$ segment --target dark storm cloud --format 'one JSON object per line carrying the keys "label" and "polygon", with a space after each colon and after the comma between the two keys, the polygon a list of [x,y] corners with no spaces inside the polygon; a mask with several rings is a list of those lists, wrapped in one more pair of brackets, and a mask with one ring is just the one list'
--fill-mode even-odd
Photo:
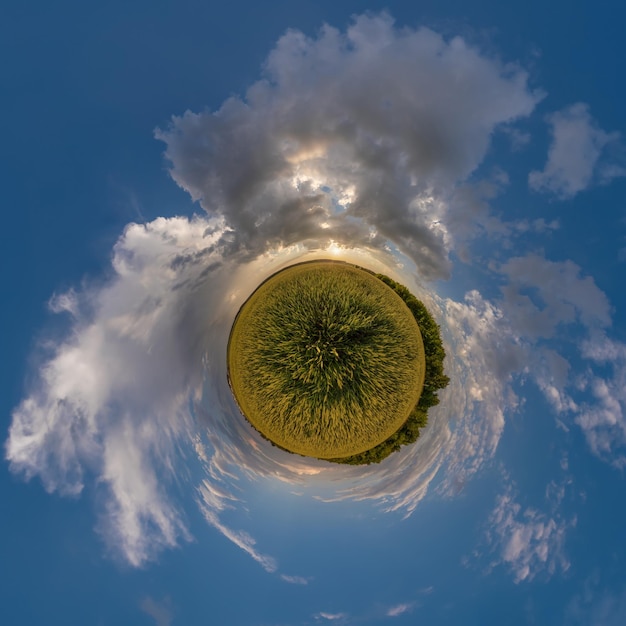
{"label": "dark storm cloud", "polygon": [[377,234],[376,246],[389,239],[416,262],[424,278],[445,277],[449,271],[445,224],[446,203],[457,182],[465,180],[481,163],[493,132],[501,125],[531,113],[538,98],[528,88],[526,74],[520,68],[486,57],[459,38],[448,41],[429,29],[398,29],[388,15],[357,17],[345,34],[326,25],[315,39],[294,30],[281,37],[264,66],[265,78],[252,86],[243,98],[230,98],[216,112],[186,113],[156,135],[166,143],[172,176],[211,215],[224,217],[229,236],[221,241],[226,251],[253,257],[275,246],[310,240],[327,240],[330,234],[335,241],[359,244],[354,228],[359,224],[363,243],[369,243],[368,234]]}

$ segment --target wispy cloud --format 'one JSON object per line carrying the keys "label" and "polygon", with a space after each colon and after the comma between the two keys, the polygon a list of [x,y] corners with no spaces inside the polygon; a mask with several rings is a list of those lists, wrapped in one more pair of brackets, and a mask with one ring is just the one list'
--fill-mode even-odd
{"label": "wispy cloud", "polygon": [[[463,219],[459,188],[468,188],[467,178],[481,165],[493,133],[501,128],[510,134],[516,121],[532,112],[541,95],[528,88],[527,75],[519,66],[505,65],[459,38],[447,39],[428,29],[397,29],[388,14],[358,16],[344,33],[327,25],[313,38],[291,29],[269,54],[263,79],[250,87],[244,98],[229,98],[216,112],[187,113],[156,133],[165,143],[173,179],[225,226],[216,247],[225,258],[249,259],[270,249],[299,242],[306,248],[325,248],[329,237],[350,249],[364,250],[368,261],[391,243],[415,263],[424,279],[446,276],[450,267],[449,251],[472,236],[471,219]],[[463,303],[441,301],[416,284],[417,293],[435,309],[450,349],[447,367],[454,380],[439,408],[433,411],[433,424],[416,445],[376,468],[333,468],[338,493],[322,499],[370,499],[382,502],[385,509],[412,513],[445,463],[452,464],[456,483],[477,471],[496,449],[504,425],[504,411],[516,402],[507,386],[509,375],[524,358],[515,343],[499,358],[502,334],[498,308],[473,291]],[[312,471],[322,476],[331,470],[312,461],[292,460],[279,451],[266,452],[264,443],[253,438],[259,454],[253,460],[232,448],[226,456],[246,473],[268,475],[295,482]],[[517,230],[547,230],[543,222],[504,225],[491,215],[487,203],[478,209],[489,227],[507,237]],[[485,199],[507,183],[506,173],[498,169],[480,189]],[[451,430],[448,420],[464,414],[463,423]],[[413,472],[397,472],[409,464]],[[255,144],[254,157],[247,148]]]}
{"label": "wispy cloud", "polygon": [[587,577],[580,590],[570,601],[565,609],[564,624],[568,626],[580,625],[589,626],[621,626],[626,620],[626,588],[622,585],[615,585],[615,580],[602,580],[606,577],[601,575],[599,571],[594,571]]}
{"label": "wispy cloud", "polygon": [[[556,414],[581,428],[593,453],[619,469],[626,465],[626,344],[608,335],[613,321],[613,309],[607,297],[591,276],[585,275],[580,267],[571,261],[554,262],[535,254],[522,257],[513,257],[497,269],[508,278],[508,283],[502,288],[503,298],[501,307],[513,331],[526,346],[527,364],[532,363],[532,376]],[[541,340],[564,337],[569,335],[570,350],[567,358]],[[573,376],[572,369],[577,362],[580,371]]]}
{"label": "wispy cloud", "polygon": [[[158,219],[144,225],[130,224],[115,246],[109,280],[52,297],[50,310],[70,316],[68,335],[49,340],[24,400],[14,410],[5,452],[13,471],[28,478],[39,477],[47,490],[77,496],[90,480],[104,495],[101,532],[131,565],[139,565],[192,536],[174,490],[195,476],[199,504],[207,522],[270,572],[278,572],[275,559],[259,550],[252,536],[224,521],[246,505],[246,491],[260,476],[298,487],[301,493],[327,478],[337,488],[320,499],[374,500],[385,510],[410,515],[437,479],[441,493],[453,494],[495,454],[508,415],[518,408],[513,382],[521,377],[533,378],[563,423],[577,421],[595,453],[618,466],[624,462],[614,456],[624,443],[625,367],[620,345],[608,336],[612,312],[607,298],[581,268],[568,261],[553,261],[539,254],[514,255],[507,246],[522,233],[548,237],[559,225],[550,219],[506,221],[495,215],[489,203],[508,186],[508,174],[501,168],[481,169],[492,138],[499,130],[522,139],[514,124],[532,113],[542,95],[529,88],[527,74],[519,65],[505,64],[458,37],[448,39],[430,29],[397,28],[388,14],[356,16],[345,32],[326,25],[314,38],[290,29],[268,55],[263,77],[241,97],[230,97],[217,111],[188,112],[155,134],[165,145],[173,179],[207,210],[206,217]],[[442,330],[447,352],[446,370],[451,380],[419,441],[377,466],[354,469],[296,457],[271,447],[243,423],[226,382],[226,342],[235,311],[259,282],[287,263],[312,255],[323,255],[332,241],[341,246],[341,257],[389,273],[408,285],[431,309]],[[623,174],[601,157],[618,137],[600,130],[584,105],[577,105],[549,117],[555,139],[544,171],[531,174],[534,187],[569,197],[592,183]],[[495,509],[507,560],[523,580],[543,557],[558,552],[561,524],[554,516],[523,508],[508,494]],[[464,247],[469,268],[484,234],[494,235],[501,257],[480,267],[502,288],[488,291],[469,281],[458,297],[436,295],[433,280],[449,276],[456,253]],[[587,372],[581,388],[573,389],[572,363],[549,340],[570,340],[572,328],[588,338],[605,337],[599,344],[575,344]],[[186,465],[194,452],[202,479]],[[297,576],[281,575],[286,582],[302,584]],[[601,374],[605,364],[613,368],[612,379]]]}
{"label": "wispy cloud", "polygon": [[171,608],[171,602],[169,598],[165,598],[163,601],[159,602],[149,596],[145,596],[140,603],[140,609],[154,619],[156,626],[171,626],[173,619],[173,614]]}
{"label": "wispy cloud", "polygon": [[409,612],[413,609],[415,603],[401,603],[391,607],[386,611],[386,615],[390,617],[396,617]]}
{"label": "wispy cloud", "polygon": [[310,581],[310,578],[295,575],[291,575],[281,574],[281,578],[282,580],[291,584],[302,585],[308,585]]}
{"label": "wispy cloud", "polygon": [[[583,431],[591,449],[596,455],[620,469],[626,468],[626,343],[608,338],[605,333],[598,333],[589,338],[583,345],[582,354],[592,363],[606,370],[601,373],[590,369],[581,382],[582,387],[591,392],[591,399],[582,403],[575,419]],[[607,366],[611,373],[607,376],[606,371]]]}
{"label": "wispy cloud", "polygon": [[[237,306],[260,278],[308,249],[324,249],[332,240],[368,256],[368,264],[394,268],[389,241],[417,264],[425,279],[447,276],[455,233],[447,227],[448,197],[481,164],[495,130],[531,113],[539,97],[528,88],[526,73],[518,67],[506,66],[459,38],[448,40],[429,29],[398,29],[387,14],[358,16],[345,32],[326,26],[313,39],[291,29],[278,42],[265,63],[265,76],[248,90],[245,99],[229,98],[217,112],[187,113],[156,134],[165,144],[173,178],[208,210],[209,219],[160,218],[146,225],[129,225],[113,252],[113,276],[106,284],[54,297],[50,308],[73,315],[71,334],[53,342],[34,386],[15,411],[6,450],[12,469],[28,477],[39,476],[49,490],[78,494],[90,476],[109,494],[100,526],[108,540],[131,564],[138,565],[190,535],[167,481],[182,480],[176,471],[180,446],[192,446],[208,474],[201,499],[207,521],[272,572],[274,560],[257,551],[251,537],[223,523],[223,510],[240,505],[231,483],[261,474],[296,484],[329,470],[319,463],[289,459],[239,428],[227,385],[212,382],[224,379],[225,336]],[[398,478],[394,463],[362,474],[348,468],[333,470],[346,488],[339,497],[374,498],[410,512],[423,497],[447,455],[439,444],[460,439],[451,433],[443,416],[427,436],[435,452],[423,454],[412,476]],[[212,453],[198,440],[195,418],[204,419],[199,402],[203,401]],[[495,407],[485,450],[494,450],[501,408]],[[465,402],[449,400],[450,413]],[[246,452],[253,443],[258,449],[254,456]]]}
{"label": "wispy cloud", "polygon": [[[53,298],[51,309],[73,314],[71,332],[42,346],[42,364],[26,397],[14,411],[5,451],[12,470],[28,477],[39,476],[47,490],[78,495],[92,475],[105,496],[105,515],[99,526],[113,548],[135,566],[152,557],[161,548],[171,546],[189,535],[182,515],[167,489],[174,479],[178,458],[177,446],[187,438],[193,423],[187,407],[202,384],[202,351],[206,342],[207,327],[190,323],[199,313],[195,311],[202,288],[193,289],[194,270],[182,268],[173,273],[170,263],[181,250],[200,250],[210,245],[210,237],[203,236],[207,223],[179,218],[161,219],[146,225],[130,225],[115,247],[112,277],[107,283]],[[174,288],[187,280],[191,282],[184,290]]]}
{"label": "wispy cloud", "polygon": [[210,508],[206,507],[203,510],[206,521],[222,533],[227,538],[249,555],[263,567],[267,572],[272,573],[276,572],[277,568],[277,561],[272,557],[262,553],[255,548],[256,540],[248,533],[244,531],[236,531],[226,526]]}
{"label": "wispy cloud", "polygon": [[320,612],[315,615],[315,619],[322,619],[330,621],[345,621],[349,614],[342,612],[335,613],[325,612]]}
{"label": "wispy cloud", "polygon": [[497,559],[492,562],[492,566],[503,564],[507,566],[513,575],[514,582],[530,581],[541,572],[552,576],[557,570],[566,571],[571,565],[565,554],[564,545],[567,530],[576,524],[576,518],[564,519],[557,510],[563,496],[561,490],[551,487],[548,491],[549,496],[557,499],[552,502],[551,513],[546,513],[531,507],[523,507],[516,499],[513,488],[511,485],[504,493],[498,496],[496,505],[489,518],[488,541],[498,553]]}

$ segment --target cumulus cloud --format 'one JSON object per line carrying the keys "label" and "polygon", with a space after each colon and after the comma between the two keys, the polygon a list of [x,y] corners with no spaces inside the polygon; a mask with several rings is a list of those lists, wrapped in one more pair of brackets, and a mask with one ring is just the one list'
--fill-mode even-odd
{"label": "cumulus cloud", "polygon": [[604,132],[592,117],[587,104],[577,103],[546,117],[551,129],[552,139],[547,161],[542,171],[534,170],[529,175],[529,186],[536,191],[551,193],[563,199],[570,198],[594,184],[598,183],[602,184],[610,182],[614,178],[626,175],[626,168],[623,163],[609,157],[603,158],[609,147],[616,145],[620,137],[618,132]]}
{"label": "cumulus cloud", "polygon": [[[504,240],[522,232],[547,233],[559,226],[544,220],[506,222],[492,215],[489,202],[507,186],[507,174],[496,167],[483,176],[480,169],[495,131],[511,132],[516,120],[530,114],[540,96],[529,89],[526,72],[514,64],[505,64],[457,38],[447,39],[428,29],[397,28],[388,15],[356,17],[345,33],[326,25],[315,38],[288,30],[269,54],[262,77],[242,98],[231,97],[216,112],[186,113],[155,134],[165,143],[172,178],[206,210],[206,217],[158,219],[144,225],[130,224],[114,248],[112,275],[106,282],[52,297],[50,311],[70,317],[70,333],[47,342],[32,386],[14,412],[5,452],[13,471],[30,478],[38,475],[47,489],[77,496],[86,485],[94,485],[105,505],[99,527],[109,542],[134,566],[192,536],[177,492],[193,484],[195,499],[207,522],[269,571],[296,585],[306,579],[279,573],[277,560],[263,551],[236,518],[246,506],[246,492],[261,477],[298,486],[298,492],[329,501],[341,499],[373,500],[385,510],[410,515],[436,481],[442,493],[453,494],[493,456],[505,426],[505,416],[519,405],[512,386],[515,377],[532,375],[559,413],[585,408],[577,419],[595,451],[608,455],[623,433],[623,368],[620,356],[613,357],[615,380],[587,378],[595,402],[573,400],[569,361],[542,342],[556,336],[564,326],[579,325],[587,334],[607,331],[610,325],[611,306],[591,278],[570,262],[552,262],[538,255],[510,256],[488,268],[503,287],[489,298],[471,283],[460,298],[436,295],[431,280],[449,276],[454,251],[467,250],[485,233]],[[226,381],[226,344],[232,320],[243,301],[264,278],[294,261],[331,255],[392,275],[422,298],[440,324],[448,356],[445,366],[451,380],[420,439],[375,467],[342,467],[290,455],[269,445],[242,419]],[[539,514],[519,518],[518,505],[510,499],[499,503],[502,538],[519,531],[505,558],[517,571],[552,550],[560,530]],[[598,364],[617,346],[608,339],[602,354],[587,348],[585,359]]]}
{"label": "cumulus cloud", "polygon": [[508,352],[516,357],[510,361],[512,372],[535,382],[558,417],[559,424],[566,430],[572,425],[578,425],[582,430],[593,453],[620,469],[625,465],[626,428],[624,384],[626,380],[626,349],[623,343],[610,337],[613,309],[606,295],[580,267],[571,261],[552,261],[538,254],[510,258],[495,268],[506,280],[501,289],[501,297],[492,304],[498,307],[506,330],[500,333],[498,353],[501,357]]}
{"label": "cumulus cloud", "polygon": [[[449,249],[457,241],[471,237],[473,227],[463,218],[459,190],[480,165],[494,131],[530,113],[540,96],[528,89],[526,72],[514,65],[506,65],[455,38],[448,41],[430,29],[397,29],[388,15],[357,17],[344,34],[326,25],[314,39],[292,30],[282,37],[266,61],[264,78],[249,89],[244,98],[230,98],[215,112],[185,113],[156,135],[165,142],[172,176],[213,217],[221,220],[225,229],[215,247],[224,258],[246,260],[265,252],[298,243],[306,249],[324,248],[332,240],[349,248],[398,250],[414,262],[422,279],[446,276],[450,268]],[[442,317],[452,318],[450,340],[459,343],[462,355],[478,349],[471,362],[451,356],[447,367],[457,375],[439,411],[433,411],[434,425],[415,446],[372,470],[334,468],[333,474],[342,478],[335,496],[319,496],[326,500],[350,498],[383,500],[386,510],[414,510],[445,461],[453,457],[457,481],[474,473],[494,451],[503,428],[503,411],[516,400],[504,387],[514,365],[516,345],[499,353],[499,329],[485,313],[492,306],[475,291],[466,305],[450,301],[438,306]],[[261,472],[289,481],[309,472],[327,476],[329,468],[273,451],[251,460],[234,446],[224,456],[250,476]],[[491,230],[502,228],[481,209]],[[497,377],[503,385],[493,385],[493,368],[503,366]],[[409,462],[415,471],[399,474],[398,469]],[[251,435],[258,452],[265,446]],[[470,379],[469,394],[463,387],[463,379]],[[502,173],[495,176],[498,185],[507,177]]]}
{"label": "cumulus cloud", "polygon": [[[509,279],[501,289],[503,297],[500,305],[507,320],[520,342],[526,345],[525,357],[530,376],[541,390],[556,414],[566,418],[581,428],[593,453],[618,468],[626,467],[626,396],[623,391],[626,384],[626,348],[624,343],[610,337],[608,333],[611,326],[613,309],[605,293],[599,289],[592,277],[584,275],[580,267],[570,261],[554,262],[536,254],[521,257],[512,257],[497,270]],[[568,338],[569,349],[567,358],[544,341],[555,338]],[[571,372],[576,364],[579,373]]]}
{"label": "cumulus cloud", "polygon": [[[171,483],[184,481],[190,468],[180,465],[179,450],[193,451],[204,476],[197,485],[197,500],[206,521],[270,572],[277,572],[277,561],[258,548],[253,537],[224,519],[245,507],[246,490],[260,475],[305,488],[314,477],[320,485],[331,479],[335,485],[335,499],[369,499],[381,502],[385,510],[413,511],[446,461],[453,463],[455,476],[473,474],[494,451],[503,426],[502,388],[494,384],[493,371],[506,356],[489,348],[499,335],[499,314],[475,294],[464,304],[420,294],[443,325],[450,356],[447,367],[453,381],[440,406],[432,412],[432,425],[416,444],[379,465],[366,468],[339,467],[291,455],[270,446],[241,419],[226,381],[226,339],[236,310],[258,282],[292,259],[289,253],[234,266],[211,250],[221,231],[210,220],[175,218],[129,228],[116,247],[113,262],[115,273],[108,285],[76,295],[79,314],[69,338],[59,342],[41,370],[38,382],[15,412],[6,451],[13,470],[42,478],[48,489],[78,494],[89,477],[105,488],[105,514],[100,524],[110,542],[132,563],[138,565],[163,548],[190,536]],[[370,254],[365,264],[395,276],[398,266],[385,265]],[[500,379],[505,382],[508,370],[501,367]],[[465,356],[475,350],[471,362]]]}
{"label": "cumulus cloud", "polygon": [[428,29],[396,29],[390,16],[358,16],[345,33],[326,25],[315,39],[290,30],[278,42],[265,63],[265,77],[248,90],[245,98],[230,97],[217,112],[185,113],[156,135],[166,143],[172,176],[211,215],[221,215],[228,229],[218,244],[226,253],[255,256],[270,247],[311,240],[333,240],[380,246],[388,239],[414,260],[426,278],[445,277],[449,272],[445,223],[446,201],[455,184],[467,178],[481,164],[493,132],[501,125],[530,114],[538,98],[528,89],[526,72],[486,56],[459,37],[448,40]]}

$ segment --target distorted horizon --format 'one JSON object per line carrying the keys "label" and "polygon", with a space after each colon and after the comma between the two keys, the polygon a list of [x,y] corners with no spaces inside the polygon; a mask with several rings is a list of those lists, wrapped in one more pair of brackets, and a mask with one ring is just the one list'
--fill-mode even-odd
{"label": "distorted horizon", "polygon": [[[620,500],[626,462],[626,336],[620,275],[626,258],[624,113],[601,88],[609,78],[580,64],[568,75],[540,30],[518,35],[503,15],[500,38],[451,14],[423,20],[400,2],[381,12],[354,2],[352,11],[305,12],[267,17],[270,30],[256,29],[246,66],[220,35],[211,46],[215,85],[182,65],[200,53],[165,34],[173,15],[115,14],[80,8],[85,32],[98,33],[100,44],[81,42],[95,79],[82,78],[80,50],[62,47],[63,22],[24,67],[45,67],[45,44],[60,56],[36,84],[49,95],[56,123],[38,144],[29,137],[33,163],[15,148],[15,181],[34,179],[33,188],[11,198],[38,228],[25,252],[13,241],[5,252],[30,259],[11,267],[11,358],[5,444],[5,588],[8,623],[51,623],[218,624],[496,623],[621,624],[626,615],[625,507]],[[265,441],[242,417],[227,382],[226,343],[237,310],[260,283],[280,269],[307,260],[328,258],[348,261],[394,278],[425,303],[442,330],[449,381],[418,440],[375,465],[344,466],[288,453]],[[27,113],[28,74],[14,62],[15,109]],[[63,166],[50,162],[50,180],[42,172],[59,145]],[[205,41],[201,26],[188,24],[193,41]],[[47,314],[19,312],[46,300]],[[19,598],[40,596],[43,601],[23,610]],[[87,108],[64,116],[74,97]],[[86,202],[107,187],[109,194],[89,208]],[[137,32],[146,33],[148,49],[135,45]],[[98,126],[116,128],[106,140]]]}

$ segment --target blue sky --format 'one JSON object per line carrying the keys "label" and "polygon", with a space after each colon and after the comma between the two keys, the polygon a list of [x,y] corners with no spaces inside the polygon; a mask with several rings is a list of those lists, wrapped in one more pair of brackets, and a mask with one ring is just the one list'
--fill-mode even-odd
{"label": "blue sky", "polygon": [[[365,2],[186,2],[4,3],[0,16],[4,244],[0,268],[5,294],[2,373],[3,469],[0,473],[0,615],[6,624],[262,625],[357,624],[622,624],[626,618],[626,507],[623,502],[626,431],[626,332],[622,283],[626,257],[626,156],[621,9],[590,3],[546,3]],[[440,323],[448,351],[446,368],[452,380],[420,441],[378,466],[350,469],[312,462],[268,448],[240,419],[224,381],[224,343],[236,309],[259,281],[286,263],[332,254],[393,274],[427,302]]]}

